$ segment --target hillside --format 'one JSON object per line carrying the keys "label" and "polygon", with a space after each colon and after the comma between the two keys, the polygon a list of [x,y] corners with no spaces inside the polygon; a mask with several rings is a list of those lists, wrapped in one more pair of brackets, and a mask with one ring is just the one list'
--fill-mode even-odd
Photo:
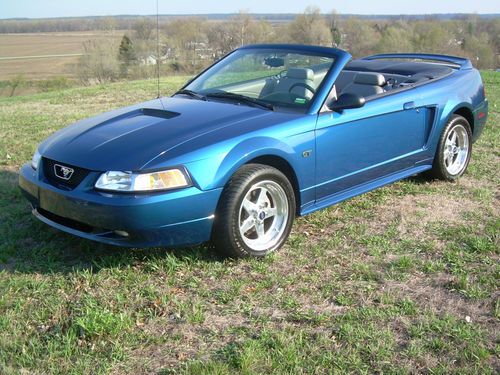
{"label": "hillside", "polygon": [[[499,373],[498,344],[500,309],[499,289],[500,177],[499,166],[500,74],[486,71],[483,75],[490,104],[490,116],[482,138],[474,145],[471,165],[459,183],[431,182],[419,175],[296,220],[289,243],[280,252],[264,260],[231,260],[219,258],[208,246],[180,249],[123,249],[96,244],[53,230],[31,217],[30,208],[17,187],[17,170],[29,160],[39,141],[71,122],[111,109],[155,97],[155,81],[135,81],[0,99],[0,305],[0,374],[37,373],[65,374],[172,373],[201,374],[283,374],[339,372],[376,373]],[[169,95],[184,82],[185,77],[164,78],[162,92]]]}

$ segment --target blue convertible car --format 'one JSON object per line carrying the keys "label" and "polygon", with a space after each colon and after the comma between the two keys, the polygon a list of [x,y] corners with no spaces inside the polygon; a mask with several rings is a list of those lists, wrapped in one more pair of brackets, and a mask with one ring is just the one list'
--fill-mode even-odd
{"label": "blue convertible car", "polygon": [[488,105],[480,75],[466,58],[426,54],[388,54],[371,56],[352,61],[348,53],[339,49],[293,45],[253,45],[239,48],[201,73],[171,97],[156,99],[80,121],[52,135],[38,147],[31,162],[21,168],[19,185],[31,204],[36,217],[51,226],[81,237],[110,244],[128,246],[179,246],[211,241],[218,250],[232,256],[262,256],[281,247],[288,237],[295,216],[306,214],[403,178],[426,171],[435,178],[454,180],[463,174],[469,163],[472,144],[480,135],[486,122]]}

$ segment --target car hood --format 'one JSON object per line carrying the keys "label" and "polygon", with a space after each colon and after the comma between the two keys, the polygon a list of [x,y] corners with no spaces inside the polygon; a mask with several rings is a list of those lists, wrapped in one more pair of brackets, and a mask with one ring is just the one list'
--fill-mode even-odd
{"label": "car hood", "polygon": [[106,113],[98,116],[80,121],[55,133],[40,145],[40,151],[43,157],[76,166],[98,171],[114,170],[139,171],[153,159],[167,152],[176,146],[220,129],[267,116],[271,116],[275,113],[263,109],[226,103],[204,101],[186,98],[166,98],[158,99]]}

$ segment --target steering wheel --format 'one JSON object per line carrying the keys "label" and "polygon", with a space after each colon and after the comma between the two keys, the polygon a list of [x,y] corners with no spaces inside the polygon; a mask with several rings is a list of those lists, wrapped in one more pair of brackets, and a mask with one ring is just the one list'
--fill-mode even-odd
{"label": "steering wheel", "polygon": [[316,91],[314,88],[307,84],[302,82],[297,82],[290,87],[289,92],[290,94],[294,88],[297,87],[303,87],[309,91],[314,95]]}

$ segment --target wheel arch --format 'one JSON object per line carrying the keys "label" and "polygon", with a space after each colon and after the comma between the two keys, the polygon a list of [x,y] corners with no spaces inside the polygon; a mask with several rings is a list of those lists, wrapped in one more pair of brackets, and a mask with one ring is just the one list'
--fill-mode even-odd
{"label": "wheel arch", "polygon": [[454,115],[459,115],[465,118],[469,123],[471,127],[471,130],[474,134],[474,120],[473,109],[472,104],[468,101],[463,98],[461,100],[457,100],[449,101],[444,107],[442,115],[443,122],[442,123],[442,128],[451,120]]}
{"label": "wheel arch", "polygon": [[300,171],[297,170],[297,158],[296,151],[289,145],[278,139],[267,137],[256,137],[242,142],[233,148],[224,158],[219,167],[214,180],[218,187],[224,187],[237,170],[244,165],[255,163],[270,166],[277,169],[286,176],[294,189],[297,212],[299,212],[302,200],[301,197],[301,190],[305,182],[300,179]]}
{"label": "wheel arch", "polygon": [[472,134],[474,134],[474,116],[472,110],[469,106],[462,105],[455,108],[453,112],[452,111],[452,115],[459,115],[465,118],[468,122],[471,128]]}
{"label": "wheel arch", "polygon": [[296,172],[288,161],[282,157],[276,155],[270,154],[266,154],[253,158],[244,164],[260,164],[272,167],[278,170],[285,175],[292,185],[294,191],[296,206],[297,215],[300,211],[301,203],[299,183],[297,177]]}

